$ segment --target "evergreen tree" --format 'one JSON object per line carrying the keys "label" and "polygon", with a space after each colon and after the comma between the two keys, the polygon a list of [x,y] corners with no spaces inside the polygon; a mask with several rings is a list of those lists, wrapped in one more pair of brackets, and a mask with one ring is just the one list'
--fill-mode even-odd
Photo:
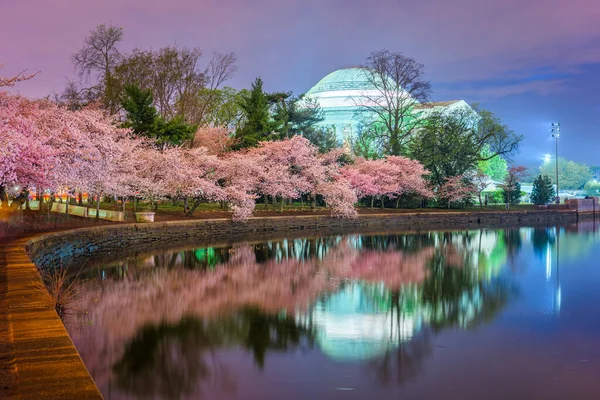
{"label": "evergreen tree", "polygon": [[532,191],[530,196],[531,202],[537,205],[542,205],[550,203],[555,196],[555,190],[553,185],[549,176],[545,175],[540,175],[534,179]]}
{"label": "evergreen tree", "polygon": [[126,113],[126,120],[123,124],[123,127],[131,128],[135,134],[144,136],[156,139],[159,146],[164,147],[168,145],[180,145],[185,141],[189,139],[197,127],[188,124],[184,122],[183,118],[179,117],[166,121],[161,118],[153,104],[153,96],[151,90],[143,90],[135,85],[128,85],[125,89],[125,97],[122,102],[122,106]]}
{"label": "evergreen tree", "polygon": [[521,201],[521,185],[519,182],[515,182],[512,190],[508,191],[505,189],[503,189],[503,194],[505,203],[509,203],[511,205],[519,205]]}
{"label": "evergreen tree", "polygon": [[122,102],[122,106],[126,113],[126,120],[122,126],[129,128],[136,134],[145,136],[154,137],[158,118],[158,114],[153,104],[153,96],[151,90],[142,90],[136,85],[127,85],[125,88],[125,96]]}
{"label": "evergreen tree", "polygon": [[334,129],[318,127],[319,128],[307,129],[302,135],[311,142],[311,143],[318,148],[320,153],[325,153],[341,146]]}
{"label": "evergreen tree", "polygon": [[261,78],[256,78],[252,85],[249,95],[242,97],[240,106],[245,116],[245,123],[243,127],[237,130],[235,135],[237,140],[237,148],[255,147],[261,141],[267,140],[271,131],[269,121],[269,104],[266,96],[263,90],[263,82]]}
{"label": "evergreen tree", "polygon": [[157,128],[155,132],[158,144],[162,146],[171,145],[178,146],[183,144],[183,143],[191,138],[197,127],[194,125],[187,124],[181,116],[178,116],[168,121],[164,121],[162,118],[158,118],[157,123]]}

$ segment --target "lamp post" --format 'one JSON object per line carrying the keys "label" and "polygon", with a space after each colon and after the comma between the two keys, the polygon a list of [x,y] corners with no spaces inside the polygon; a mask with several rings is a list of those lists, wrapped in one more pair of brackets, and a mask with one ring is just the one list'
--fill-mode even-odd
{"label": "lamp post", "polygon": [[555,158],[556,180],[556,204],[560,204],[559,189],[558,165],[558,140],[560,133],[560,124],[558,123],[552,123],[552,137],[555,138],[555,152],[556,158]]}

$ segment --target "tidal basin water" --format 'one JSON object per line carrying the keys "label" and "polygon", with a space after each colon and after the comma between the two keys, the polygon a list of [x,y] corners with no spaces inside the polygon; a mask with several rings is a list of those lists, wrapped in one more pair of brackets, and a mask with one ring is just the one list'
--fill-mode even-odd
{"label": "tidal basin water", "polygon": [[90,262],[77,273],[77,296],[66,317],[66,325],[90,373],[106,399],[336,399],[398,398],[407,399],[529,399],[533,398],[600,399],[600,235],[597,224],[586,222],[572,226],[369,235],[358,234],[249,242],[210,247],[195,246],[185,250],[162,250],[109,262]]}

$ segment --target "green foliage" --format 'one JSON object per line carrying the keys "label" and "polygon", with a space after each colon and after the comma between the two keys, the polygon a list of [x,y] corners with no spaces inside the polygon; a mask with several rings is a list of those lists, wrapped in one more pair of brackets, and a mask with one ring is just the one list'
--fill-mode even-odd
{"label": "green foliage", "polygon": [[590,170],[593,176],[593,179],[600,181],[600,166],[589,166]]}
{"label": "green foliage", "polygon": [[537,205],[542,205],[550,203],[555,196],[555,190],[553,185],[550,179],[547,175],[539,175],[533,182],[533,186],[532,191],[530,196],[531,202]]}
{"label": "green foliage", "polygon": [[503,181],[506,176],[508,168],[506,160],[502,157],[498,155],[494,155],[490,150],[489,146],[485,146],[482,151],[480,155],[481,160],[478,163],[478,169],[482,171],[485,175],[489,176],[493,180],[499,182]]}
{"label": "green foliage", "polygon": [[487,196],[488,202],[488,204],[499,204],[504,203],[504,191],[500,189],[499,189],[492,192],[484,192],[482,193],[482,197],[483,197]]}
{"label": "green foliage", "polygon": [[[243,97],[249,95],[248,91],[244,89],[240,91],[230,87],[225,87],[222,89],[216,89],[212,90],[204,88],[198,92],[199,103],[206,104],[203,121],[205,125],[222,126],[232,129],[242,124],[244,115],[240,105]],[[208,98],[212,96],[212,100]]]}
{"label": "green foliage", "polygon": [[440,186],[445,182],[448,177],[461,175],[476,168],[480,153],[480,149],[477,142],[477,136],[468,117],[461,112],[453,113],[449,115],[437,112],[432,114],[413,140],[410,146],[410,155],[415,159],[421,162],[430,172],[430,178],[433,184]]}
{"label": "green foliage", "polygon": [[[575,190],[582,189],[586,183],[592,179],[592,173],[589,167],[584,164],[579,164],[573,161],[559,157],[559,161],[558,165],[559,169],[558,173],[559,177],[559,189],[568,189]],[[553,184],[555,184],[556,166],[554,159],[549,162],[542,164],[539,168],[541,174],[549,176]]]}
{"label": "green foliage", "polygon": [[275,92],[267,95],[271,111],[271,131],[279,133],[280,138],[289,138],[295,135],[306,135],[307,132],[317,129],[317,124],[323,120],[323,116],[322,111],[317,100],[303,96],[293,97],[291,92]]}
{"label": "green foliage", "polygon": [[131,128],[135,134],[146,136],[154,137],[158,115],[157,111],[153,105],[153,98],[151,90],[143,90],[135,85],[127,85],[125,88],[125,96],[122,102],[122,106],[126,113],[127,118],[122,127]]}
{"label": "green foliage", "polygon": [[523,135],[518,135],[506,125],[495,115],[492,112],[481,107],[477,104],[473,104],[472,108],[478,113],[481,118],[478,123],[476,131],[477,137],[475,140],[478,144],[481,153],[487,148],[490,154],[506,157],[517,151],[523,138]]}
{"label": "green foliage", "polygon": [[237,140],[237,148],[255,147],[261,141],[267,140],[271,131],[269,121],[269,105],[267,97],[263,90],[263,82],[261,78],[256,78],[252,85],[251,91],[240,99],[240,108],[242,109],[245,119],[245,124],[235,132],[235,136]]}
{"label": "green foliage", "polygon": [[160,117],[157,122],[157,129],[155,133],[158,143],[163,146],[166,145],[180,145],[191,138],[196,129],[195,126],[187,124],[183,119],[183,117],[178,116],[166,122]]}
{"label": "green foliage", "polygon": [[585,184],[584,189],[587,195],[594,196],[599,196],[600,194],[600,182],[596,180],[592,180],[594,181],[590,181]]}
{"label": "green foliage", "polygon": [[334,129],[328,128],[317,127],[312,129],[307,129],[303,134],[304,137],[309,140],[312,144],[318,148],[320,153],[325,153],[341,146],[338,140]]}
{"label": "green foliage", "polygon": [[367,126],[361,124],[358,129],[358,131],[351,139],[351,145],[353,153],[357,156],[367,159],[379,159],[382,155],[381,147],[379,144],[379,137],[382,133],[378,131],[376,125]]}
{"label": "green foliage", "polygon": [[522,195],[521,186],[520,182],[516,182],[515,181],[513,190],[508,191],[504,189],[502,191],[503,200],[505,203],[509,203],[511,205],[516,205],[520,204]]}
{"label": "green foliage", "polygon": [[161,118],[153,105],[153,96],[150,90],[143,90],[135,85],[128,85],[125,89],[125,96],[122,102],[122,106],[126,113],[126,120],[122,126],[130,128],[136,134],[157,139],[157,143],[161,146],[172,145],[180,145],[191,137],[196,128],[195,126],[185,123],[182,117],[176,117],[168,121],[166,121]]}

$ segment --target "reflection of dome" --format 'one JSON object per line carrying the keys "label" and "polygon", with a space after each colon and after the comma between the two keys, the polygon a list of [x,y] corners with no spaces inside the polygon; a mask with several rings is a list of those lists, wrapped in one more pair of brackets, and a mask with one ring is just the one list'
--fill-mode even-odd
{"label": "reflection of dome", "polygon": [[331,358],[340,361],[362,360],[375,357],[383,354],[388,350],[398,347],[400,343],[411,339],[416,331],[420,329],[420,320],[416,320],[413,315],[401,317],[399,324],[395,313],[391,313],[388,307],[377,304],[371,292],[387,292],[383,287],[356,283],[348,286],[326,299],[317,303],[312,312],[311,319],[317,331],[317,340],[322,351]]}

